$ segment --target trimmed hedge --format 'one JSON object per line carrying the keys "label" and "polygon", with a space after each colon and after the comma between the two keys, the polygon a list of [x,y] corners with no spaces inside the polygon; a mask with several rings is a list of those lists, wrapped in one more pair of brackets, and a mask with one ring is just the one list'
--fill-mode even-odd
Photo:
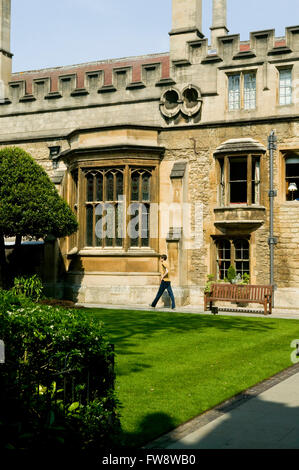
{"label": "trimmed hedge", "polygon": [[120,426],[117,401],[114,390],[114,353],[102,325],[87,318],[78,310],[70,310],[37,304],[0,291],[0,338],[5,344],[5,364],[0,365],[0,449],[35,451],[47,450],[67,453],[81,451],[87,451],[90,456],[119,444]]}

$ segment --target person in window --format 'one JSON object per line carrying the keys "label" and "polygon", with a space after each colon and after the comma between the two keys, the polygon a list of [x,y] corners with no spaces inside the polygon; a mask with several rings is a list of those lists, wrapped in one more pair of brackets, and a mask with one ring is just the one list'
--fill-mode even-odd
{"label": "person in window", "polygon": [[172,309],[175,309],[175,300],[171,285],[171,282],[169,273],[169,269],[167,261],[167,256],[163,254],[160,258],[161,266],[161,283],[157,294],[156,297],[150,306],[154,308],[156,307],[156,305],[166,289],[168,293],[171,300],[172,305]]}

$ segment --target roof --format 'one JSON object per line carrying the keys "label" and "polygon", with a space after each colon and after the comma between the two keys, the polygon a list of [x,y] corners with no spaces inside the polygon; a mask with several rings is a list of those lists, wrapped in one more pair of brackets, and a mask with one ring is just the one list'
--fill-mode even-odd
{"label": "roof", "polygon": [[230,139],[221,144],[216,150],[213,154],[222,154],[239,153],[248,152],[261,153],[265,153],[266,149],[263,144],[251,138],[240,138],[238,139]]}

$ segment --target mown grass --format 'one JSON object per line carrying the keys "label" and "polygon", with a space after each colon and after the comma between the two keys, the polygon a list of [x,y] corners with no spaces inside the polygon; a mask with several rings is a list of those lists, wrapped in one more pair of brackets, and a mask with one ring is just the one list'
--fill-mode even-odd
{"label": "mown grass", "polygon": [[105,323],[107,332],[115,345],[117,378],[116,385],[117,395],[121,405],[121,419],[124,435],[124,445],[131,447],[138,447],[263,380],[292,365],[290,344],[293,339],[299,338],[299,321],[259,317],[221,316],[186,314],[167,312],[154,312],[119,310],[89,309],[85,311],[94,318]]}

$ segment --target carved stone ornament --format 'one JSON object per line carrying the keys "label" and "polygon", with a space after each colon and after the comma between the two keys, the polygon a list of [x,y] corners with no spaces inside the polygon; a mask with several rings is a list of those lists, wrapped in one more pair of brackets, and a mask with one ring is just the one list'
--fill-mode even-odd
{"label": "carved stone ornament", "polygon": [[162,95],[160,102],[160,108],[163,115],[169,118],[173,118],[174,117],[180,112],[182,101],[182,99],[180,91],[173,87],[167,89]]}
{"label": "carved stone ornament", "polygon": [[181,93],[177,88],[172,87],[163,92],[160,102],[160,108],[163,115],[168,118],[173,118],[180,112],[189,117],[196,115],[200,111],[202,104],[202,100],[201,93],[199,88],[195,86],[190,84],[184,88]]}
{"label": "carved stone ornament", "polygon": [[183,89],[182,94],[183,101],[181,109],[184,114],[188,116],[193,116],[199,112],[201,108],[202,104],[202,100],[201,93],[199,89],[193,85],[189,85]]}

